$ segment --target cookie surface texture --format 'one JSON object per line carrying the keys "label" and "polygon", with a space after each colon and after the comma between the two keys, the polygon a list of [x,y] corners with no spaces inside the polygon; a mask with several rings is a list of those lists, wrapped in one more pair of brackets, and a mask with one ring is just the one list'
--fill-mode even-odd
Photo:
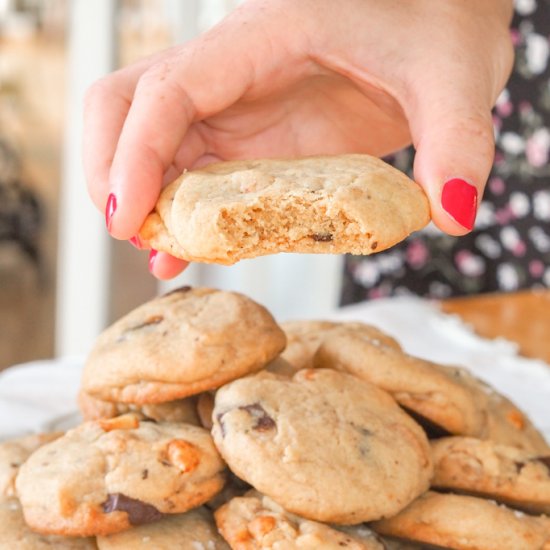
{"label": "cookie surface texture", "polygon": [[493,442],[463,437],[450,437],[431,441],[434,464],[434,478],[431,486],[442,489],[448,489],[481,495],[532,512],[550,515],[550,454],[546,456],[538,456],[515,447],[497,444]]}
{"label": "cookie surface texture", "polygon": [[495,503],[491,501],[473,497],[449,494],[441,494],[430,491],[419,498],[395,517],[375,522],[371,527],[381,534],[459,550],[542,550],[550,539],[550,520],[545,517],[530,516]]}
{"label": "cookie surface texture", "polygon": [[165,514],[182,513],[204,503],[223,488],[224,480],[224,464],[215,448],[210,435],[206,430],[192,425],[148,422],[138,422],[135,416],[128,415],[112,419],[86,423],[68,432],[61,438],[39,449],[21,468],[16,481],[16,488],[27,523],[35,530],[45,533],[86,536],[111,533],[158,520]]}
{"label": "cookie surface texture", "polygon": [[99,336],[84,368],[82,383],[82,390],[93,397],[108,401],[141,404],[172,401],[215,388],[229,381],[260,369],[280,353],[285,347],[286,337],[269,312],[262,306],[238,293],[202,288],[184,287],[144,304],[116,322]]}
{"label": "cookie surface texture", "polygon": [[217,391],[213,416],[214,424],[212,432],[216,445],[234,473],[292,513],[314,520],[343,524],[354,524],[394,514],[427,489],[432,470],[429,448],[424,432],[395,402],[388,393],[350,375],[326,369],[300,370],[292,379],[263,373],[235,381]]}
{"label": "cookie surface texture", "polygon": [[34,452],[42,446],[60,437],[63,433],[57,432],[55,433],[33,434],[10,440],[0,443],[0,498],[11,497],[15,497],[15,480],[19,470],[22,465],[29,457]]}
{"label": "cookie surface texture", "polygon": [[274,550],[280,548],[288,550],[340,550],[344,548],[351,550],[385,550],[375,533],[364,527],[348,528],[346,532],[330,526],[302,518],[289,513],[270,499],[254,490],[241,497],[234,498],[216,511],[215,516],[218,528],[233,550]]}
{"label": "cookie surface texture", "polygon": [[53,535],[43,535],[33,532],[25,523],[19,502],[15,499],[0,499],[0,550],[93,550],[97,548],[94,538],[87,538],[63,537]]}
{"label": "cookie surface texture", "polygon": [[98,550],[229,550],[229,546],[218,533],[211,513],[203,508],[199,508],[183,514],[166,517],[156,523],[140,526],[124,532],[97,538]]}
{"label": "cookie surface texture", "polygon": [[291,160],[269,159],[218,163],[186,173],[163,190],[154,211],[146,220],[140,231],[140,239],[151,247],[187,260],[232,264],[242,259],[281,252],[370,254],[390,247],[426,225],[429,220],[428,200],[421,188],[404,174],[379,159],[365,155],[352,154],[337,156],[311,157]]}

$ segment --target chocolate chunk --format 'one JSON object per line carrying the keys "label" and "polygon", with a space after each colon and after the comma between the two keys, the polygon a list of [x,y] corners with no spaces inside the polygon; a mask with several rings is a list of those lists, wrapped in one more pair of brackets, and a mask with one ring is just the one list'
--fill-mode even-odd
{"label": "chocolate chunk", "polygon": [[541,456],[543,457],[538,457],[535,459],[536,461],[542,463],[547,469],[550,476],[550,456]]}
{"label": "chocolate chunk", "polygon": [[120,493],[109,494],[107,499],[102,505],[103,513],[111,513],[117,511],[121,511],[127,513],[130,524],[136,526],[160,520],[164,515],[153,506],[136,499],[131,498]]}
{"label": "chocolate chunk", "polygon": [[518,474],[519,474],[524,467],[525,467],[526,463],[522,461],[514,461],[514,465]]}
{"label": "chocolate chunk", "polygon": [[333,239],[333,235],[329,233],[325,233],[319,234],[320,233],[316,233],[310,236],[314,241],[321,242],[331,242]]}
{"label": "chocolate chunk", "polygon": [[378,246],[378,242],[376,241],[374,241],[371,245],[371,250],[376,250],[377,246]]}
{"label": "chocolate chunk", "polygon": [[165,318],[161,315],[154,315],[144,321],[144,322],[129,328],[122,333],[117,340],[117,342],[121,342],[127,339],[130,333],[133,333],[137,331],[152,327],[161,323]]}
{"label": "chocolate chunk", "polygon": [[270,417],[262,406],[258,402],[253,404],[239,407],[240,410],[244,410],[250,414],[256,421],[256,423],[253,427],[253,429],[263,432],[276,428],[276,424],[274,420]]}
{"label": "chocolate chunk", "polygon": [[149,474],[148,469],[144,469],[142,472],[141,476],[142,480],[146,480],[147,479]]}

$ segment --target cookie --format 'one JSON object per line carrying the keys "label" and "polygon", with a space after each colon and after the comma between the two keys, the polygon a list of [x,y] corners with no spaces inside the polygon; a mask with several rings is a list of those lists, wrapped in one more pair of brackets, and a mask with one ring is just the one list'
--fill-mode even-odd
{"label": "cookie", "polygon": [[510,509],[491,501],[475,497],[449,494],[441,494],[430,491],[420,497],[394,517],[378,521],[371,524],[372,529],[381,534],[438,546],[460,550],[542,550],[546,542],[550,541],[550,520],[543,516],[530,516]]}
{"label": "cookie", "polygon": [[33,453],[39,448],[45,444],[54,440],[61,436],[63,432],[53,432],[55,433],[33,434],[0,443],[0,498],[11,497],[15,497],[15,480],[20,467],[28,458]]}
{"label": "cookie", "polygon": [[287,550],[340,550],[344,547],[348,550],[386,550],[377,535],[365,527],[348,528],[347,532],[291,514],[267,497],[254,490],[241,497],[234,498],[216,511],[215,517],[218,528],[233,550],[270,550],[279,548]]}
{"label": "cookie", "polygon": [[27,523],[35,530],[43,533],[85,536],[109,534],[161,519],[164,514],[182,513],[205,502],[222,489],[224,482],[224,464],[215,448],[209,433],[200,427],[183,424],[140,422],[133,414],[116,418],[86,423],[68,432],[62,437],[36,451],[21,468],[16,481],[16,487]]}
{"label": "cookie", "polygon": [[432,472],[429,446],[424,432],[395,402],[389,394],[370,384],[347,374],[325,369],[304,369],[296,373],[293,378],[281,377],[265,372],[235,381],[219,389],[216,394],[212,433],[218,449],[234,473],[291,512],[311,520],[343,524],[354,524],[394,514],[427,489]]}
{"label": "cookie", "polygon": [[218,533],[211,513],[202,507],[183,514],[166,517],[155,523],[139,526],[127,531],[106,536],[98,536],[97,543],[99,550],[229,550],[229,546]]}
{"label": "cookie", "polygon": [[229,265],[243,259],[282,252],[339,254],[348,253],[365,255],[383,250],[399,242],[428,223],[430,214],[427,198],[420,187],[401,172],[376,158],[365,155],[351,154],[338,156],[311,157],[298,159],[271,159],[236,161],[212,164],[198,170],[186,172],[162,191],[155,209],[145,221],[139,233],[141,241],[153,248],[186,260],[217,263]]}
{"label": "cookie", "polygon": [[437,440],[431,442],[434,467],[433,487],[469,493],[481,496],[485,496],[528,511],[550,515],[550,454],[543,456],[533,455],[515,447],[497,444],[493,442],[463,437],[450,437]]}
{"label": "cookie", "polygon": [[486,431],[487,413],[484,407],[480,405],[477,393],[471,390],[470,383],[464,380],[469,377],[465,371],[447,368],[407,354],[380,341],[376,342],[358,332],[342,333],[327,335],[321,344],[313,360],[316,367],[331,368],[350,373],[375,385],[389,392],[399,404],[452,434],[480,436]]}
{"label": "cookie", "polygon": [[113,418],[128,413],[136,413],[143,419],[148,419],[160,422],[178,422],[199,425],[199,420],[196,407],[197,407],[196,399],[192,397],[164,403],[138,405],[122,403],[116,403],[105,401],[95,398],[83,391],[79,391],[78,402],[79,408],[85,421],[105,419]]}
{"label": "cookie", "polygon": [[215,388],[229,381],[260,369],[278,355],[285,347],[286,337],[269,312],[263,307],[241,294],[204,288],[184,287],[142,305],[115,323],[99,336],[84,368],[82,384],[83,391],[100,400],[123,403],[148,404],[172,401]]}
{"label": "cookie", "polygon": [[397,341],[377,328],[361,322],[337,322],[321,320],[296,320],[281,323],[281,327],[285,332],[287,339],[287,345],[281,357],[294,366],[296,370],[314,367],[313,358],[322,342],[331,335],[345,333],[358,333],[375,344],[382,343],[397,350],[401,348]]}
{"label": "cookie", "polygon": [[13,498],[11,499],[0,499],[0,550],[93,550],[97,548],[94,538],[85,538],[63,537],[52,535],[43,535],[33,532],[25,523],[19,502]]}

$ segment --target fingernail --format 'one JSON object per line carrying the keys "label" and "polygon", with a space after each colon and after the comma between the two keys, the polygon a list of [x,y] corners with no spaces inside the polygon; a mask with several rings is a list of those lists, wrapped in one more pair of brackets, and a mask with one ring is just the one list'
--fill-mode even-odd
{"label": "fingernail", "polygon": [[105,212],[105,220],[107,229],[109,233],[111,232],[112,218],[117,208],[117,200],[115,195],[112,192],[108,197]]}
{"label": "fingernail", "polygon": [[443,187],[441,197],[441,204],[445,211],[458,223],[468,230],[472,230],[474,226],[477,210],[477,189],[466,181],[459,178],[455,178],[446,182]]}
{"label": "fingernail", "polygon": [[129,243],[139,250],[141,250],[142,246],[141,247],[141,242],[138,235],[135,236],[129,239]]}
{"label": "fingernail", "polygon": [[152,274],[153,272],[155,262],[158,252],[157,250],[151,249],[149,256],[149,270]]}

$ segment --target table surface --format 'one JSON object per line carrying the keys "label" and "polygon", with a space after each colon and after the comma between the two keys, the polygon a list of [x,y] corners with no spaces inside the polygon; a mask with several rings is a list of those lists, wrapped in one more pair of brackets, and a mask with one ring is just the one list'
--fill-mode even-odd
{"label": "table surface", "polygon": [[488,338],[504,337],[519,344],[520,351],[524,356],[542,359],[550,364],[550,290],[538,290],[505,294],[501,293],[451,299],[442,302],[442,308],[445,312],[459,315],[466,323],[470,324],[479,335]]}

